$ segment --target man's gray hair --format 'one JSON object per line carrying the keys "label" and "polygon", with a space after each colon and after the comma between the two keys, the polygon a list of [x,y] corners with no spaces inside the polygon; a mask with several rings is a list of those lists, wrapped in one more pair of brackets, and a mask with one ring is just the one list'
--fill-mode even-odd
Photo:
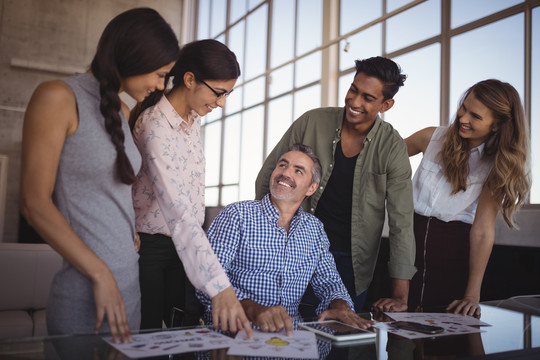
{"label": "man's gray hair", "polygon": [[312,183],[316,182],[320,183],[322,176],[322,168],[319,160],[315,153],[311,147],[307,145],[297,143],[291,146],[288,151],[298,151],[303,153],[309,157],[314,163],[312,170]]}

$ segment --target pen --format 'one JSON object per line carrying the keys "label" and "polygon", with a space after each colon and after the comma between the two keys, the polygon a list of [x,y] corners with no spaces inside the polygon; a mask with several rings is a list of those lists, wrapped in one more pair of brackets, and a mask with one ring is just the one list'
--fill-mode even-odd
{"label": "pen", "polygon": [[166,348],[163,348],[163,350],[169,350],[179,346],[178,344],[176,345],[170,346]]}

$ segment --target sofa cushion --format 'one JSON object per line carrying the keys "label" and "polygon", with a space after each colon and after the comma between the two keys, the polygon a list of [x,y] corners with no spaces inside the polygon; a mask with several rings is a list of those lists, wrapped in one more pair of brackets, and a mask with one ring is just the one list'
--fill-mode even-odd
{"label": "sofa cushion", "polygon": [[62,265],[62,257],[46,244],[0,243],[0,338],[15,338],[47,335],[45,316],[45,310],[53,277]]}
{"label": "sofa cushion", "polygon": [[33,321],[29,313],[21,310],[22,311],[0,311],[0,339],[18,338],[25,337],[31,337],[33,334]]}
{"label": "sofa cushion", "polygon": [[48,334],[46,324],[46,313],[45,309],[39,309],[41,310],[36,310],[32,313],[32,317],[34,326],[33,332],[33,336],[42,337],[47,336]]}
{"label": "sofa cushion", "polygon": [[62,258],[49,245],[44,244],[0,243],[0,291],[2,295],[0,298],[0,310],[19,310],[42,309],[46,307],[50,286],[55,273],[60,269],[62,262]]}

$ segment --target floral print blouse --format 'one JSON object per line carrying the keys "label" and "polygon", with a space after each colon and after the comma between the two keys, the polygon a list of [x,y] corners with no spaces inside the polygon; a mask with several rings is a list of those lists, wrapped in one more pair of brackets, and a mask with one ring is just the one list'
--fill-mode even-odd
{"label": "floral print blouse", "polygon": [[133,186],[133,198],[136,217],[136,231],[151,234],[160,233],[171,237],[189,279],[194,287],[212,297],[231,284],[210,245],[202,226],[204,219],[204,187],[205,165],[204,151],[201,139],[201,130],[200,117],[193,110],[188,116],[187,121],[182,119],[164,95],[157,104],[145,110],[139,117],[133,130],[135,142],[142,156],[142,167]]}

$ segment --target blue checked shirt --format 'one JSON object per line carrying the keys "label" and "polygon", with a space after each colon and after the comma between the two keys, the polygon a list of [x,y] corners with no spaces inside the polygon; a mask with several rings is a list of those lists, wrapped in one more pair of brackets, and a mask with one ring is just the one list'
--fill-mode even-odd
{"label": "blue checked shirt", "polygon": [[[239,300],[250,299],[263,306],[283,306],[291,317],[299,316],[298,307],[307,286],[310,282],[316,295],[321,300],[317,313],[324,311],[334,299],[344,299],[354,309],[349,295],[336,269],[333,257],[329,251],[329,243],[322,223],[314,216],[299,208],[291,222],[289,233],[283,228],[277,225],[279,214],[267,195],[262,200],[242,201],[228,205],[218,214],[212,223],[208,233],[208,237],[212,247],[227,274]],[[201,292],[196,293],[207,310],[207,316],[211,311],[211,300]]]}

